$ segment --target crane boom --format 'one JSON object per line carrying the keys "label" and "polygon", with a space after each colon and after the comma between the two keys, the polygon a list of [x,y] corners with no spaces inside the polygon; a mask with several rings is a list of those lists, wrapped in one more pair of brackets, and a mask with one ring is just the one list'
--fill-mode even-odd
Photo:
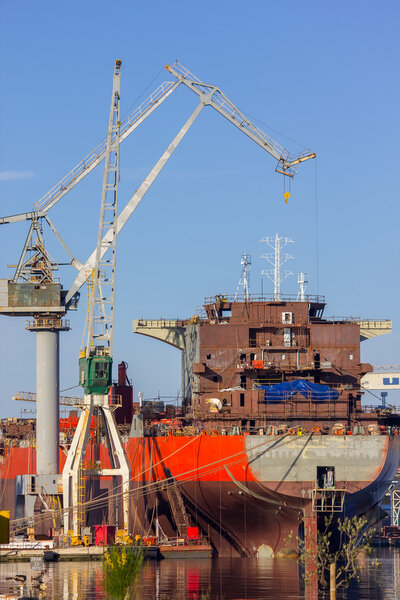
{"label": "crane boom", "polygon": [[[199,96],[204,103],[211,106],[218,112],[270,154],[278,161],[276,171],[292,177],[296,172],[295,167],[302,162],[315,158],[316,154],[308,150],[292,158],[288,151],[255,125],[248,120],[217,86],[204,83],[177,61],[172,66],[166,65],[166,69],[176,78],[176,82],[164,82],[138,107],[121,124],[119,141],[123,142],[181,83]],[[106,140],[104,140],[93,150],[34,205],[36,210],[0,218],[0,224],[14,223],[44,217],[47,212],[100,163],[104,160],[106,152]]]}
{"label": "crane boom", "polygon": [[201,81],[180,64],[177,61],[173,66],[167,65],[165,67],[178,81],[186,86],[203,99],[204,103],[210,105],[218,112],[270,154],[278,161],[276,171],[291,177],[296,173],[295,166],[300,163],[312,158],[316,158],[316,154],[308,150],[295,157],[290,157],[289,152],[259,128],[248,120],[239,110],[223,93],[217,86],[207,84]]}
{"label": "crane boom", "polygon": [[[205,105],[200,103],[196,108],[154,166],[118,216],[117,221],[117,235],[121,231],[136,208],[172,155]],[[87,274],[94,268],[96,252],[95,249],[84,264],[78,269],[78,273],[69,289],[65,300],[66,304],[70,301],[85,282],[87,278]],[[110,241],[110,232],[108,232],[103,240],[105,243]]]}
{"label": "crane boom", "polygon": [[[95,168],[104,160],[106,153],[106,147],[107,139],[103,139],[97,147],[93,150],[82,160],[34,205],[36,210],[0,218],[0,224],[14,223],[44,217],[47,212]],[[124,140],[159,106],[165,101],[168,97],[181,83],[176,81],[174,82],[164,82],[138,107],[121,123],[119,142]]]}
{"label": "crane boom", "polygon": [[[200,103],[192,115],[185,124],[150,172],[119,215],[117,221],[117,235],[124,226],[180,142],[204,106],[211,105],[220,113],[278,160],[277,171],[293,177],[295,171],[293,166],[316,156],[314,152],[305,153],[289,160],[283,156],[289,157],[289,153],[246,119],[226,97],[216,87],[203,83],[192,75],[183,67],[179,65],[184,74],[180,73],[174,68],[167,65],[166,68],[178,79],[178,83],[183,83],[196,92],[200,99]],[[94,251],[80,268],[67,294],[66,299],[67,304],[86,281],[88,273],[94,268],[96,251]],[[104,242],[110,239],[110,233],[107,233]]]}

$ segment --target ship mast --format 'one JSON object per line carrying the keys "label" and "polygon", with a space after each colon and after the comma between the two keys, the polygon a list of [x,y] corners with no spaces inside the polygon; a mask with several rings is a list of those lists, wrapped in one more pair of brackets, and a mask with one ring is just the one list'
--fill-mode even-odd
{"label": "ship mast", "polygon": [[251,256],[245,252],[244,252],[241,258],[242,271],[240,279],[238,284],[237,289],[234,300],[237,301],[239,294],[240,288],[243,287],[243,301],[248,303],[249,299],[249,283],[251,263]]}
{"label": "ship mast", "polygon": [[282,271],[281,268],[286,261],[294,258],[289,253],[281,254],[281,250],[289,243],[295,243],[289,238],[280,238],[276,232],[275,237],[265,237],[260,240],[261,243],[267,243],[267,245],[274,249],[274,253],[262,254],[260,258],[265,259],[275,267],[271,270],[262,270],[261,274],[266,276],[274,282],[274,301],[278,301],[281,300],[281,284],[282,280],[289,276],[293,275],[293,273],[289,271]]}
{"label": "ship mast", "polygon": [[298,276],[299,291],[297,296],[297,300],[304,301],[305,301],[305,294],[306,288],[308,284],[307,274],[303,272],[300,272]]}

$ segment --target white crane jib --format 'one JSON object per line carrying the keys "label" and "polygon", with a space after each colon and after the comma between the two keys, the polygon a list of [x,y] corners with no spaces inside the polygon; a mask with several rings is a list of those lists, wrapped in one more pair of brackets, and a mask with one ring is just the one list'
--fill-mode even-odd
{"label": "white crane jib", "polygon": [[[198,95],[200,99],[199,104],[155,165],[141,184],[118,217],[117,224],[117,234],[122,229],[138,205],[186,134],[205,105],[211,106],[265,150],[278,160],[277,171],[293,177],[296,165],[316,156],[314,153],[308,151],[290,160],[288,152],[249,121],[239,111],[216,86],[203,83],[193,75],[179,63],[175,63],[173,67],[167,65],[166,69],[178,79],[178,84],[182,83]],[[70,300],[83,284],[94,264],[95,253],[93,252],[79,271],[66,297],[66,303]]]}
{"label": "white crane jib", "polygon": [[276,171],[291,177],[296,173],[295,166],[300,163],[312,158],[316,158],[316,154],[308,150],[295,157],[290,157],[289,152],[246,118],[239,110],[224,94],[217,86],[204,83],[192,74],[183,66],[177,62],[172,66],[166,65],[166,69],[177,78],[179,82],[184,84],[195,93],[201,97],[205,103],[211,106],[240,130],[247,134],[254,141],[275,158],[278,160]]}
{"label": "white crane jib", "polygon": [[[124,140],[181,84],[185,85],[200,97],[200,104],[182,128],[120,214],[117,223],[117,233],[121,230],[153,182],[191,126],[204,106],[210,106],[223,116],[276,159],[278,163],[276,170],[286,175],[293,177],[296,165],[316,156],[313,152],[306,151],[291,158],[289,152],[247,119],[217,86],[204,83],[176,61],[172,66],[166,65],[166,69],[176,78],[176,82],[165,82],[131,114],[120,126],[119,143]],[[84,265],[73,256],[57,231],[54,224],[47,218],[47,212],[97,166],[105,158],[107,141],[105,139],[77,165],[36,204],[37,210],[1,218],[0,224],[3,224],[41,218],[45,218],[71,258],[71,263],[79,272],[66,298],[67,303],[72,297],[81,287],[94,267],[95,253],[91,255]]]}

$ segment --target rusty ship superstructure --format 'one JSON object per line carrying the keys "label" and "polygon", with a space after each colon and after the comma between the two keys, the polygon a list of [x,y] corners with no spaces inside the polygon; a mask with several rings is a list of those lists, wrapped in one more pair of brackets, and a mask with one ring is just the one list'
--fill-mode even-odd
{"label": "rusty ship superstructure", "polygon": [[[361,405],[363,391],[360,381],[363,374],[372,371],[372,365],[360,362],[360,341],[372,336],[371,331],[385,332],[389,324],[351,319],[324,318],[325,300],[322,296],[292,297],[252,297],[246,294],[240,299],[219,294],[205,300],[202,310],[189,321],[134,321],[134,331],[168,342],[182,351],[183,414],[177,423],[166,434],[164,422],[158,418],[145,421],[145,431],[149,437],[147,444],[154,445],[165,459],[191,514],[203,528],[208,529],[219,552],[225,555],[273,554],[283,545],[286,537],[306,519],[318,523],[318,518],[330,512],[346,515],[368,514],[369,521],[380,519],[379,502],[399,463],[398,415],[391,411],[364,410]],[[178,451],[189,432],[194,438],[191,449],[184,450],[177,464],[166,457]],[[131,441],[142,457],[146,456],[146,443],[135,439]]]}
{"label": "rusty ship superstructure", "polygon": [[[375,416],[368,416],[361,409],[362,390],[360,380],[363,374],[372,371],[372,366],[360,361],[360,322],[353,319],[324,319],[325,299],[320,296],[310,296],[304,302],[288,297],[276,302],[272,297],[253,297],[239,302],[223,294],[205,300],[204,309],[189,322],[155,321],[139,320],[134,323],[135,332],[161,339],[182,349],[182,380],[184,403],[193,419],[201,420],[206,430],[223,429],[227,432],[236,426],[241,432],[252,433],[257,430],[274,427],[282,431],[289,428],[315,426],[327,431],[331,429],[334,421],[342,421],[342,429],[377,421]],[[290,387],[274,394],[274,389],[266,390],[267,387],[299,380],[329,387],[330,393],[321,391],[323,402],[312,389],[294,393]],[[368,322],[362,321],[361,327],[368,327]]]}

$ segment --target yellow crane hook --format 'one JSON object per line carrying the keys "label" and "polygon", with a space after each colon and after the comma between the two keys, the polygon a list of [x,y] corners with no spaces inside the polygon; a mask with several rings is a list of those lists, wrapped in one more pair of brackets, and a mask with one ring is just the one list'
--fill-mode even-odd
{"label": "yellow crane hook", "polygon": [[290,199],[291,194],[289,192],[285,192],[284,195],[286,205],[288,202],[289,197]]}

